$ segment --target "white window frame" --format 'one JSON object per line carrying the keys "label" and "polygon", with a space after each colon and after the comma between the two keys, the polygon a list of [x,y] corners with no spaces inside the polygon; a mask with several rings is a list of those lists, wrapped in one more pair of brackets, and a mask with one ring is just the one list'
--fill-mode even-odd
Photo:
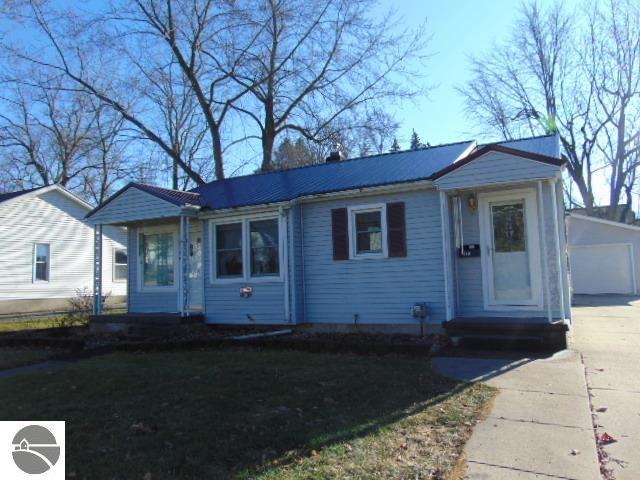
{"label": "white window frame", "polygon": [[[284,237],[283,220],[277,212],[275,213],[268,213],[237,217],[230,217],[218,220],[211,220],[209,223],[209,258],[211,259],[209,272],[210,276],[210,284],[215,285],[246,283],[283,283],[283,270],[288,267],[284,265],[284,250],[286,247],[286,242]],[[277,220],[278,224],[278,250],[279,272],[277,275],[265,275],[251,276],[251,267],[250,228],[249,223],[258,220]],[[240,277],[217,278],[217,245],[216,226],[221,225],[235,224],[240,223],[242,227],[242,249],[243,273]]]}
{"label": "white window frame", "polygon": [[[137,248],[137,281],[138,291],[143,292],[177,292],[178,286],[180,265],[179,252],[179,225],[173,225],[169,226],[143,227],[138,229]],[[144,255],[142,251],[142,236],[146,234],[149,235],[159,233],[172,233],[174,240],[174,278],[173,285],[163,286],[144,286]]]}
{"label": "white window frame", "polygon": [[[375,204],[361,205],[348,207],[348,224],[349,246],[349,251],[350,259],[356,260],[367,259],[375,259],[388,258],[388,241],[387,228],[386,207],[386,203],[377,203]],[[380,212],[381,217],[382,251],[373,253],[357,253],[357,247],[356,222],[356,215],[360,213],[367,213],[370,212]]]}
{"label": "white window frame", "polygon": [[[51,244],[47,242],[36,242],[33,244],[32,261],[32,283],[49,283],[51,280]],[[36,276],[37,249],[38,245],[48,245],[47,266],[47,280],[37,279]]]}
{"label": "white window frame", "polygon": [[[112,279],[113,283],[126,283],[128,279],[129,265],[129,255],[127,247],[114,247],[112,250]],[[122,264],[116,264],[116,255],[117,251],[124,251],[127,256],[127,278],[123,279],[116,279],[116,265],[124,265]]]}

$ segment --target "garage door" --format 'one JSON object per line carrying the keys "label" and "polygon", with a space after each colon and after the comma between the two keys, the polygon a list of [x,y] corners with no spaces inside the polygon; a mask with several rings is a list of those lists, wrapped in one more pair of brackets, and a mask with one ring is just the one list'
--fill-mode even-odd
{"label": "garage door", "polygon": [[608,293],[627,294],[634,293],[633,253],[631,244],[602,244],[604,245],[574,246],[569,248],[573,292],[579,294],[604,294]]}

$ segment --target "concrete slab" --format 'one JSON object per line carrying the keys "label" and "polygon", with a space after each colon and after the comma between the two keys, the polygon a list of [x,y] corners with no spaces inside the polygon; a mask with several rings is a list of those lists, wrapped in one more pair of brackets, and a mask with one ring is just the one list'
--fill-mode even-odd
{"label": "concrete slab", "polygon": [[596,430],[599,435],[606,431],[619,441],[606,446],[604,450],[610,459],[606,466],[613,470],[616,480],[636,480],[640,478],[640,301],[639,297],[623,298],[612,296],[606,297],[592,297],[588,299],[589,307],[577,307],[573,309],[575,324],[572,341],[573,347],[581,352],[586,369],[588,385],[594,408],[607,407],[607,412],[597,413],[596,422],[598,426]]}
{"label": "concrete slab", "polygon": [[493,411],[490,415],[491,418],[499,418],[520,421],[561,426],[569,428],[576,428],[591,431],[593,426],[587,398],[538,392],[525,392],[517,390],[502,390],[496,399]]}
{"label": "concrete slab", "polygon": [[[438,358],[433,361],[434,367],[444,374],[465,380],[482,381],[501,390],[487,419],[479,424],[475,429],[465,451],[467,460],[467,479],[514,479],[549,478],[594,480],[600,477],[584,372],[580,357],[576,352],[564,351],[549,358],[539,359],[524,358],[516,361],[467,358]],[[578,455],[572,455],[572,450],[579,451]]]}
{"label": "concrete slab", "polygon": [[521,470],[516,470],[512,468],[485,464],[474,462],[468,462],[473,465],[472,469],[473,471],[467,474],[464,478],[470,480],[558,480],[559,477],[538,473]]}
{"label": "concrete slab", "polygon": [[[591,429],[564,428],[553,425],[545,425],[528,422],[517,422],[506,420],[491,419],[478,425],[467,446],[469,466],[468,473],[476,475],[474,462],[511,468],[516,470],[581,480],[596,480],[600,478],[594,446],[593,433]],[[571,454],[574,449],[578,451],[577,455]]]}

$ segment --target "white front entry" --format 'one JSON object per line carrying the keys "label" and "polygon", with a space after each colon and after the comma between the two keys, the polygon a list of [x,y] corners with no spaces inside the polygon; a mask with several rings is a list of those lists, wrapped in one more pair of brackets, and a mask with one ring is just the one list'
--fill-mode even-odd
{"label": "white front entry", "polygon": [[189,262],[188,278],[189,284],[188,308],[191,310],[203,310],[204,303],[203,300],[203,269],[202,252],[203,244],[202,227],[201,222],[193,221],[190,226],[190,242],[188,254]]}
{"label": "white front entry", "polygon": [[540,261],[540,240],[535,190],[508,190],[500,193],[482,194],[479,197],[479,213],[481,240],[481,256],[483,272],[483,289],[485,309],[506,309],[527,307],[532,309],[541,308],[542,304]]}

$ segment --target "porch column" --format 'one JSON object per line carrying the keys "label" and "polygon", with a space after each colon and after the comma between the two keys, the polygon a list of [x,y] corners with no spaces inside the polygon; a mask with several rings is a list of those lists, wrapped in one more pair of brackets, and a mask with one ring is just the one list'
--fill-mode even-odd
{"label": "porch column", "polygon": [[179,264],[180,272],[179,279],[178,304],[178,309],[181,315],[187,314],[189,309],[189,261],[190,253],[189,249],[190,245],[190,220],[188,216],[182,215],[180,218],[180,235]]}
{"label": "porch column", "polygon": [[552,310],[550,284],[549,269],[548,260],[549,262],[547,243],[547,238],[546,217],[544,213],[543,186],[542,182],[538,181],[538,199],[539,219],[541,219],[540,226],[540,232],[542,251],[542,263],[544,279],[544,283],[546,302],[548,323],[552,323],[553,319]]}
{"label": "porch column", "polygon": [[93,315],[99,315],[102,313],[102,255],[103,257],[102,248],[102,224],[98,224],[94,226],[94,274],[93,297]]}
{"label": "porch column", "polygon": [[453,319],[455,314],[453,310],[451,293],[453,287],[451,282],[453,274],[451,254],[450,219],[449,198],[446,192],[439,191],[440,199],[441,227],[442,239],[443,273],[445,305],[445,320],[449,321]]}
{"label": "porch column", "polygon": [[564,291],[564,285],[562,261],[562,256],[560,246],[560,234],[558,217],[557,186],[558,180],[554,179],[549,181],[550,192],[551,196],[551,202],[553,213],[554,239],[556,254],[556,259],[557,277],[559,293],[560,306],[560,310],[563,322],[566,321],[566,317]]}

